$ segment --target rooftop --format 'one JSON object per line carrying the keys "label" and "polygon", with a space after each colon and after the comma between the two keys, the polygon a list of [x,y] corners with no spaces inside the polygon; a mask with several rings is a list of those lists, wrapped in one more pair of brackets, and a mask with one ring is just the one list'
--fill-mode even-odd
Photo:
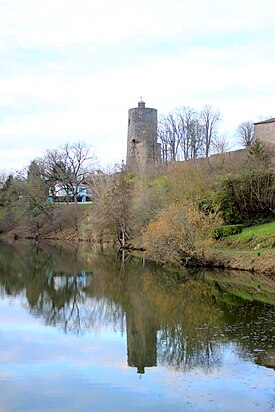
{"label": "rooftop", "polygon": [[275,122],[275,118],[272,118],[259,122],[254,123],[254,125],[260,124],[271,123]]}

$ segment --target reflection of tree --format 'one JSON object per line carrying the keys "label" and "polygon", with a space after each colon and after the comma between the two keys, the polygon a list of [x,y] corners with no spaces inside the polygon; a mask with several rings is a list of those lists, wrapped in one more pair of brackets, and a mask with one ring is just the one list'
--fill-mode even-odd
{"label": "reflection of tree", "polygon": [[202,339],[195,339],[195,337],[188,335],[184,329],[183,330],[184,325],[176,325],[172,329],[168,327],[168,328],[160,333],[158,350],[162,361],[177,368],[187,369],[199,366],[206,370],[210,370],[214,366],[220,365],[221,361],[221,352],[220,345],[213,340],[213,334],[206,333]]}
{"label": "reflection of tree", "polygon": [[[211,289],[201,280],[197,280],[186,278],[179,279],[170,275],[168,279],[164,272],[164,274],[157,270],[154,277],[149,271],[144,274],[144,282],[148,296],[155,304],[156,308],[161,312],[161,328],[158,334],[158,356],[161,361],[178,368],[185,369],[196,366],[201,366],[207,370],[214,366],[219,364],[221,356],[220,347],[215,338],[220,329],[222,313],[213,305]],[[162,285],[167,284],[170,292]]]}
{"label": "reflection of tree", "polygon": [[226,308],[224,316],[223,333],[226,335],[227,339],[235,342],[237,346],[240,356],[245,359],[251,359],[263,365],[266,357],[268,363],[268,353],[274,349],[274,308],[270,305],[253,302],[244,302],[238,298],[231,297],[231,306]]}
{"label": "reflection of tree", "polygon": [[[65,248],[29,243],[25,245],[15,243],[15,245],[0,245],[0,280],[1,294],[14,295],[25,295],[32,315],[44,318],[46,324],[55,326],[67,332],[78,334],[97,330],[102,327],[112,325],[114,329],[127,334],[128,364],[137,368],[139,373],[143,373],[146,367],[151,367],[161,362],[184,370],[198,366],[208,370],[220,364],[223,344],[234,341],[242,357],[252,356],[256,360],[255,350],[267,351],[271,349],[273,309],[260,304],[246,303],[241,300],[225,303],[221,291],[214,290],[201,274],[188,272],[181,274],[166,271],[147,265],[144,269],[140,260],[128,259],[125,265],[111,256],[97,255],[90,253],[81,254],[73,247]],[[217,299],[217,293],[221,293],[221,299]]]}
{"label": "reflection of tree", "polygon": [[84,301],[82,297],[81,290],[78,288],[76,276],[65,276],[66,281],[64,286],[56,290],[55,285],[55,281],[56,275],[53,275],[49,278],[47,287],[40,294],[36,305],[32,308],[31,312],[36,316],[43,316],[45,320],[46,324],[62,327],[66,333],[69,329],[77,333],[81,332],[82,326],[80,312],[80,308]]}
{"label": "reflection of tree", "polygon": [[[77,282],[77,274],[81,265],[75,254],[70,249],[67,253],[59,249],[53,248],[46,244],[42,245],[34,243],[27,243],[24,245],[15,243],[14,245],[1,245],[0,262],[1,273],[0,277],[3,288],[7,294],[16,294],[25,292],[31,312],[36,316],[43,316],[47,324],[60,325],[62,322],[64,330],[67,330],[69,324],[74,325],[72,329],[76,330],[80,328],[79,306],[81,302],[81,291],[78,287]],[[66,281],[63,287],[56,290],[54,286],[54,281],[56,274],[53,270],[53,268],[59,269],[60,265],[62,266],[60,255],[64,260],[64,266],[70,267],[70,275],[64,275]],[[50,272],[51,276],[47,276]],[[62,275],[62,269],[60,273]]]}

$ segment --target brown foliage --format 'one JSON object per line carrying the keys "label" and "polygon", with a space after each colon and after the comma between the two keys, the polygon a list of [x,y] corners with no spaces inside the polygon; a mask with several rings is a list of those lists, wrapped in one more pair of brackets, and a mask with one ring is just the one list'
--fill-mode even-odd
{"label": "brown foliage", "polygon": [[200,160],[196,160],[191,162],[176,162],[170,165],[167,174],[167,178],[170,191],[171,200],[178,202],[190,202],[198,205],[200,202],[207,194],[211,190],[213,183],[211,172],[208,167],[208,163]]}
{"label": "brown foliage", "polygon": [[108,241],[115,242],[119,241],[122,247],[124,247],[127,239],[130,237],[130,211],[132,199],[133,177],[131,174],[126,172],[124,165],[117,168],[116,172],[111,175],[102,176],[101,181],[98,181],[96,187],[94,184],[95,192],[95,202],[91,219],[94,230],[96,233],[99,240],[103,242],[106,236]]}
{"label": "brown foliage", "polygon": [[205,250],[210,246],[211,240],[211,232],[213,224],[217,224],[218,217],[215,214],[205,215],[190,203],[172,203],[163,208],[157,219],[149,224],[144,234],[144,244],[147,251],[147,256],[152,259],[164,263],[168,263],[176,266],[198,264],[204,265],[204,260]]}

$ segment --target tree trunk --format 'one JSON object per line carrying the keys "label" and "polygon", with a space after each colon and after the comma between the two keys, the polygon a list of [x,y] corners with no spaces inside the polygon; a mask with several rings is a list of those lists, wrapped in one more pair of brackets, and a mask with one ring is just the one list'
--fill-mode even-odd
{"label": "tree trunk", "polygon": [[122,227],[122,248],[125,248],[125,229],[126,228]]}

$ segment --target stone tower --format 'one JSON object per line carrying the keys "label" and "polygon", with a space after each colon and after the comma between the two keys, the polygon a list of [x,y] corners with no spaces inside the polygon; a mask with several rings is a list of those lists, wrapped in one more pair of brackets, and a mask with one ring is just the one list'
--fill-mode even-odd
{"label": "stone tower", "polygon": [[149,165],[153,165],[160,162],[160,145],[157,141],[157,110],[152,108],[146,108],[144,100],[139,100],[137,108],[128,109],[128,127],[127,150],[127,154],[126,163],[127,169],[136,172],[142,172]]}

